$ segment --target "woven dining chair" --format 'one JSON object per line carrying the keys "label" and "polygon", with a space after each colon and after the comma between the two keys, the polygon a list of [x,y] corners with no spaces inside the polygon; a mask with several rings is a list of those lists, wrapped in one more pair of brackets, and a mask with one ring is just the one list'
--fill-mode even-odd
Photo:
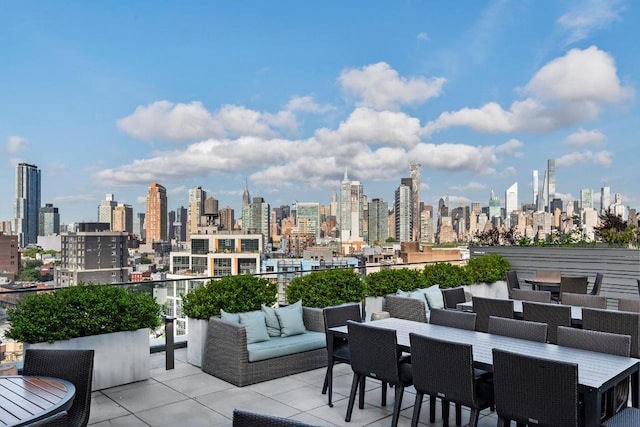
{"label": "woven dining chair", "polygon": [[546,342],[547,336],[548,325],[545,323],[530,321],[504,318],[492,316],[489,319],[488,333],[522,339],[531,341]]}
{"label": "woven dining chair", "polygon": [[551,301],[551,291],[542,291],[523,289],[511,289],[510,294],[510,298],[514,300],[529,301],[537,302],[550,303]]}
{"label": "woven dining chair", "polygon": [[[351,363],[351,367],[354,373],[348,403],[345,422],[350,422],[352,415],[356,394],[359,390],[359,408],[364,409],[365,381],[367,377],[375,379],[394,386],[395,397],[392,421],[392,427],[397,427],[405,387],[413,384],[411,364],[402,362],[402,353],[397,344],[396,330],[377,327],[370,324],[347,321]],[[382,387],[382,394],[386,394],[386,387]]]}
{"label": "woven dining chair", "polygon": [[600,294],[600,292],[603,280],[604,274],[602,273],[597,273],[594,282],[594,284],[590,292],[590,295],[596,295],[596,296]]}
{"label": "woven dining chair", "polygon": [[640,299],[631,299],[622,298],[618,299],[618,311],[636,312],[636,313],[640,312]]}
{"label": "woven dining chair", "polygon": [[466,302],[466,298],[465,293],[463,287],[458,287],[454,288],[450,288],[441,290],[443,297],[446,310],[447,309],[457,309],[457,304]]}
{"label": "woven dining chair", "polygon": [[[473,354],[471,345],[450,342],[410,333],[413,378],[416,395],[411,426],[417,426],[420,416],[422,401],[425,394],[430,395],[434,401],[437,395],[442,401],[442,414],[444,425],[448,425],[449,411],[450,402],[471,408],[469,427],[475,427],[478,421],[479,411],[493,405],[493,390],[491,382],[476,378],[473,367]],[[456,420],[458,426],[461,420]]]}
{"label": "woven dining chair", "polygon": [[566,305],[551,304],[531,302],[525,302],[522,303],[523,309],[523,319],[529,321],[546,323],[548,325],[547,334],[547,341],[551,343],[555,344],[557,339],[557,330],[558,326],[571,326],[572,322],[571,307]]}
{"label": "woven dining chair", "polygon": [[87,425],[89,418],[91,406],[91,393],[93,373],[94,350],[53,350],[27,349],[24,356],[23,375],[28,376],[48,376],[66,380],[75,385],[75,397],[72,405],[68,412],[68,425],[72,427],[83,427]]}
{"label": "woven dining chair", "polygon": [[[631,337],[627,335],[567,327],[558,327],[558,345],[566,346],[591,351],[629,357],[631,348]],[[629,392],[629,381],[627,380],[617,384],[613,389],[609,389],[604,395],[602,401],[602,418],[604,419],[609,417],[623,407],[628,400]]]}
{"label": "woven dining chair", "polygon": [[506,277],[506,280],[509,290],[516,289],[520,289],[520,285],[516,270],[510,270],[505,273]]}
{"label": "woven dining chair", "polygon": [[585,294],[587,293],[588,281],[588,276],[561,276],[560,281],[560,300],[562,300],[562,296],[564,293]]}
{"label": "woven dining chair", "polygon": [[[323,310],[323,314],[325,326],[325,332],[327,343],[327,348],[329,348],[329,340],[333,338],[333,364],[338,363],[350,363],[350,357],[348,339],[336,336],[328,332],[329,328],[347,325],[346,324],[349,319],[360,323],[362,318],[360,308],[360,304],[348,304],[337,306],[328,307]],[[322,390],[322,394],[328,394],[328,406],[333,407],[332,401],[333,365],[328,365]]]}
{"label": "woven dining chair", "polygon": [[498,426],[505,427],[507,419],[523,425],[532,425],[566,427],[577,427],[579,423],[578,364],[555,361],[504,351],[497,349],[493,349],[493,358],[495,405],[498,418]]}
{"label": "woven dining chair", "polygon": [[488,327],[489,317],[493,316],[510,318],[514,318],[513,300],[478,297],[475,296],[472,298],[473,310],[477,315],[476,322],[476,331],[484,332],[488,332]]}
{"label": "woven dining chair", "polygon": [[24,425],[26,427],[68,427],[68,414],[66,411],[62,411],[43,419]]}
{"label": "woven dining chair", "polygon": [[607,297],[587,294],[565,293],[561,302],[560,303],[564,305],[586,307],[590,308],[607,309]]}
{"label": "woven dining chair", "polygon": [[468,330],[475,330],[476,319],[477,315],[476,313],[441,309],[431,309],[429,322],[432,324],[451,327]]}
{"label": "woven dining chair", "polygon": [[632,407],[627,407],[610,418],[602,423],[602,427],[635,427],[640,426],[640,409]]}
{"label": "woven dining chair", "polygon": [[310,427],[311,425],[295,420],[269,415],[256,413],[235,408],[233,411],[232,426],[235,427],[254,427],[258,426],[271,427]]}

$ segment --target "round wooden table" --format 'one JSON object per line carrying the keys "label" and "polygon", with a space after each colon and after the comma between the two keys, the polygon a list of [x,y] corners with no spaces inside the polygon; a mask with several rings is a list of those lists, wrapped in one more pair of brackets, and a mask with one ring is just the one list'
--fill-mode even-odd
{"label": "round wooden table", "polygon": [[47,377],[27,376],[6,376],[0,378],[0,426],[22,426],[63,411],[68,411],[72,405],[75,394],[75,386],[70,382],[60,379]]}

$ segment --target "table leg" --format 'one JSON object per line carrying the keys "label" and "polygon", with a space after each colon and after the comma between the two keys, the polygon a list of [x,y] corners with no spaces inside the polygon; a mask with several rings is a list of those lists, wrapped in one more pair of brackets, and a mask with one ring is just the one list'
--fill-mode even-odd
{"label": "table leg", "polygon": [[602,395],[601,390],[590,388],[584,391],[583,413],[584,419],[584,427],[596,427],[600,426],[601,407],[602,401]]}
{"label": "table leg", "polygon": [[334,333],[331,331],[327,331],[328,336],[327,345],[328,362],[327,367],[327,386],[328,406],[333,408],[332,397],[332,375],[334,360],[333,356],[334,342]]}
{"label": "table leg", "polygon": [[640,372],[636,371],[631,376],[631,390],[632,402],[632,406],[636,408],[640,408]]}

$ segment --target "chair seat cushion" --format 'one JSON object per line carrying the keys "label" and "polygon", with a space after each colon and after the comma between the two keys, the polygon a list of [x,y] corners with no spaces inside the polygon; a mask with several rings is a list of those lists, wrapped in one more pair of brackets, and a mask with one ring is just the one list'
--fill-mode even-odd
{"label": "chair seat cushion", "polygon": [[326,341],[325,334],[321,332],[308,331],[302,334],[285,337],[272,337],[267,341],[258,342],[247,345],[248,355],[249,362],[264,360],[291,354],[314,350],[326,347]]}

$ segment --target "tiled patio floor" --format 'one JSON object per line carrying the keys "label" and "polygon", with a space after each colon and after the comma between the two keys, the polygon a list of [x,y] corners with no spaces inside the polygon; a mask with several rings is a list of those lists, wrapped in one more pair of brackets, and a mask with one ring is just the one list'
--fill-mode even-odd
{"label": "tiled patio floor", "polygon": [[[326,369],[319,369],[246,387],[237,387],[204,373],[198,368],[186,363],[186,349],[178,349],[176,353],[175,370],[165,370],[165,354],[161,353],[151,355],[151,376],[149,380],[104,390],[93,393],[89,425],[95,427],[120,426],[184,426],[188,427],[231,426],[232,410],[236,408],[295,419],[314,425],[325,426],[390,426],[393,406],[393,391],[388,392],[387,407],[380,407],[380,383],[373,381],[368,383],[365,408],[361,410],[355,407],[350,424],[344,422],[348,392],[353,377],[349,365],[337,365],[334,371],[334,408],[329,408],[326,403],[326,395],[320,394]],[[411,388],[406,391],[399,426],[409,426],[416,392]],[[495,426],[497,422],[496,414],[486,410],[481,413],[479,427]],[[442,426],[439,408],[435,424],[428,424],[428,401],[422,407],[421,425]],[[463,426],[468,422],[469,410],[463,410]],[[452,407],[450,424],[454,425],[454,412]]]}

